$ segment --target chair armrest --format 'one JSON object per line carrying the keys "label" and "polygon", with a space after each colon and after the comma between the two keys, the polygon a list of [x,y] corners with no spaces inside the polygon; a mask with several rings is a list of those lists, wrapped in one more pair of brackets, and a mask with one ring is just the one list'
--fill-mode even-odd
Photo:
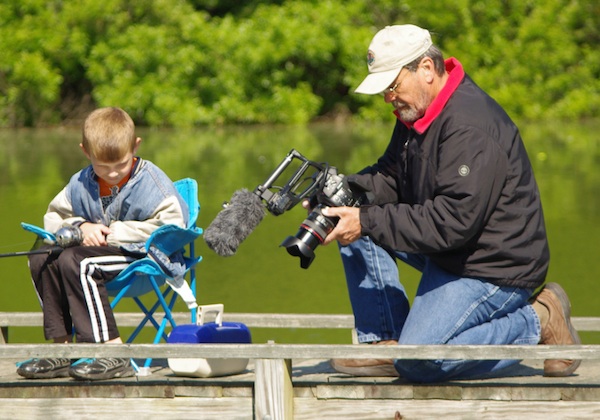
{"label": "chair armrest", "polygon": [[195,227],[184,229],[176,225],[168,224],[160,227],[154,231],[146,243],[146,248],[148,251],[152,245],[167,255],[171,255],[176,252],[182,250],[187,245],[199,237],[202,233],[202,229]]}
{"label": "chair armrest", "polygon": [[45,242],[54,244],[56,243],[56,239],[55,235],[44,229],[38,226],[23,222],[21,224],[22,228],[37,235],[38,237],[43,238]]}

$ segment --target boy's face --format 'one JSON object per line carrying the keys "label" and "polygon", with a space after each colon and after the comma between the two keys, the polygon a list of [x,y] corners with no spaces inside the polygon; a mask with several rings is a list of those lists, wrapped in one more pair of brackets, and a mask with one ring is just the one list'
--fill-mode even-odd
{"label": "boy's face", "polygon": [[116,162],[105,162],[98,160],[93,157],[90,157],[90,161],[97,176],[105,181],[108,185],[116,185],[131,172],[133,160],[133,153],[129,152],[120,160]]}
{"label": "boy's face", "polygon": [[133,152],[129,152],[119,160],[114,162],[105,162],[100,160],[89,154],[80,143],[80,146],[86,156],[90,161],[96,175],[110,185],[116,185],[130,173],[133,162],[133,158],[141,141],[139,137],[136,141],[136,145]]}

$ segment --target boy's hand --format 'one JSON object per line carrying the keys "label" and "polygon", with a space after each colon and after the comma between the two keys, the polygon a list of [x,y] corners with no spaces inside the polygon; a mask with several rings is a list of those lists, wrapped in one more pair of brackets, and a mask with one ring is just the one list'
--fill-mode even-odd
{"label": "boy's hand", "polygon": [[96,224],[87,222],[80,225],[80,229],[82,230],[84,237],[82,245],[85,246],[108,246],[106,236],[110,234],[111,232],[110,228],[102,224]]}

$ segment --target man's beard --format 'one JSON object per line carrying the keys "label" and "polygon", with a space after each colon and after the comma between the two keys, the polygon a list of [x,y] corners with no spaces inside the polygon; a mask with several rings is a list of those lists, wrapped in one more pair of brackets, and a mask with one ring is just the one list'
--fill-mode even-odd
{"label": "man's beard", "polygon": [[396,109],[401,120],[409,123],[413,123],[419,119],[422,115],[423,114],[420,114],[418,110],[407,105],[404,105],[400,107],[396,107]]}
{"label": "man's beard", "polygon": [[430,101],[426,95],[423,92],[418,99],[420,99],[412,105],[399,101],[393,101],[392,104],[397,111],[402,121],[409,123],[413,123],[419,119],[424,115],[426,110],[430,103]]}

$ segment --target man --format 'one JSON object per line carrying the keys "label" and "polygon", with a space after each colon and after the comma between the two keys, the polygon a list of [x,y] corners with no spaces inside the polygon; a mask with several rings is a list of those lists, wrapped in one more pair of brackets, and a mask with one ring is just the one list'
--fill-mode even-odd
{"label": "man", "polygon": [[[325,244],[337,240],[340,244],[359,343],[429,345],[579,344],[580,340],[570,321],[570,302],[564,290],[557,283],[549,283],[534,298],[531,293],[544,283],[549,263],[549,251],[539,193],[531,166],[518,129],[501,107],[472,81],[455,58],[445,60],[427,30],[411,25],[388,26],[377,33],[369,46],[368,61],[369,74],[355,91],[364,94],[380,94],[394,107],[397,120],[390,143],[377,163],[347,178],[353,188],[370,191],[373,200],[359,208],[342,207],[325,209],[326,216],[341,218],[336,227],[327,237]],[[356,375],[399,375],[413,381],[428,382],[493,374],[518,361],[512,360],[344,360],[332,360],[335,370]],[[420,270],[423,274],[411,309],[398,277],[396,257]],[[545,376],[568,376],[580,365],[580,360],[546,360],[543,367]]]}

